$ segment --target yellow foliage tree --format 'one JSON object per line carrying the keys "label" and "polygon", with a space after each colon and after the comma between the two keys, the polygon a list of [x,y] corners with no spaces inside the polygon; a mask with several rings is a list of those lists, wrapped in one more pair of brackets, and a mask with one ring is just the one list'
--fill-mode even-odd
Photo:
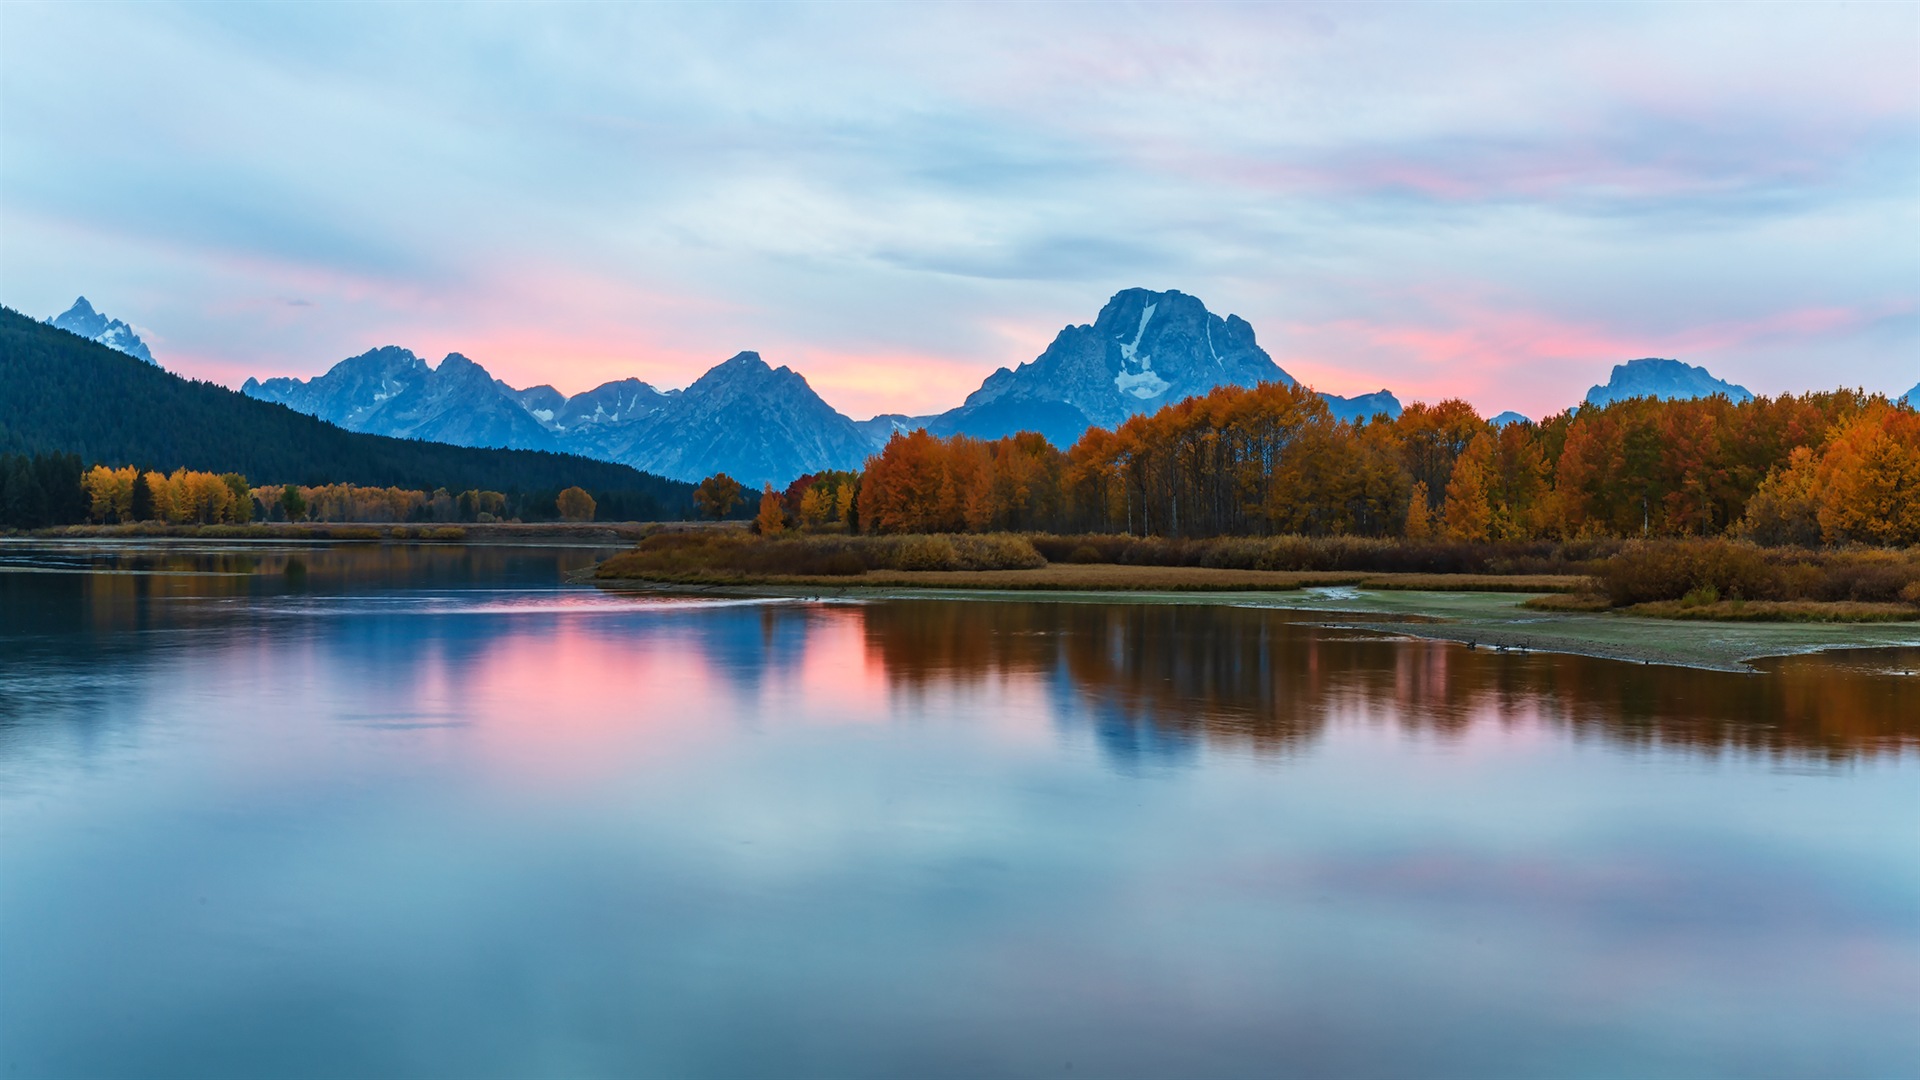
{"label": "yellow foliage tree", "polygon": [[89,498],[89,514],[95,522],[128,522],[132,520],[132,493],[137,470],[131,466],[115,469],[97,465],[83,477],[83,486]]}
{"label": "yellow foliage tree", "polygon": [[556,498],[556,507],[564,520],[578,522],[588,522],[593,520],[597,509],[596,504],[588,492],[577,486],[572,486],[560,492]]}
{"label": "yellow foliage tree", "polygon": [[1405,536],[1411,540],[1425,540],[1431,537],[1433,531],[1429,503],[1429,491],[1425,481],[1417,481],[1412,485],[1405,528]]}
{"label": "yellow foliage tree", "polygon": [[764,490],[754,525],[757,532],[763,535],[769,536],[778,534],[785,529],[784,513],[779,495],[769,483]]}
{"label": "yellow foliage tree", "polygon": [[1454,464],[1448,484],[1444,510],[1444,532],[1448,539],[1477,542],[1489,539],[1493,523],[1493,515],[1488,496],[1487,467],[1492,456],[1493,444],[1491,435],[1483,433],[1476,436]]}

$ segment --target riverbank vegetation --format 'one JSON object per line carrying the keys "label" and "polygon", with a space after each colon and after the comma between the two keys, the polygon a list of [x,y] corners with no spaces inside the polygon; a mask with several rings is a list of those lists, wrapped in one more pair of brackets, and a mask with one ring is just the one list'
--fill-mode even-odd
{"label": "riverbank vegetation", "polygon": [[658,531],[597,567],[596,578],[683,584],[820,584],[994,589],[1021,588],[1148,590],[1227,589],[1289,589],[1307,585],[1350,585],[1364,588],[1548,593],[1527,605],[1550,613],[1622,611],[1662,618],[1804,621],[1899,620],[1920,618],[1920,550],[1766,548],[1745,541],[1685,539],[1488,542],[1301,536],[1188,540],[1101,535],[993,534],[754,534],[746,528]]}

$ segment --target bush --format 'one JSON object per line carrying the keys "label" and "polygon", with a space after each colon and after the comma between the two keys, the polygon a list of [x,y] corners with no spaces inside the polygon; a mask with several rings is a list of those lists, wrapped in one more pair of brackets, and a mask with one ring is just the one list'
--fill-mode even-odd
{"label": "bush", "polygon": [[1714,603],[1724,596],[1730,599],[1775,599],[1782,591],[1782,575],[1750,544],[1722,540],[1640,541],[1604,562],[1596,575],[1607,598],[1616,606],[1711,595]]}
{"label": "bush", "polygon": [[1101,552],[1092,545],[1083,543],[1071,551],[1068,555],[1066,561],[1075,564],[1096,564],[1104,561]]}

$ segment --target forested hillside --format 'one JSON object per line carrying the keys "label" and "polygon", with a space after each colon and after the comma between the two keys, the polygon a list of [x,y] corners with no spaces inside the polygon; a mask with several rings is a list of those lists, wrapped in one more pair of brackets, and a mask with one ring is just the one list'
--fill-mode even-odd
{"label": "forested hillside", "polygon": [[84,338],[37,322],[11,309],[0,308],[0,452],[59,452],[75,454],[87,462],[165,470],[187,468],[245,475],[255,484],[353,484],[450,491],[479,489],[548,497],[571,485],[586,489],[600,505],[603,520],[684,516],[692,487],[621,465],[550,452],[478,449],[353,433],[281,406],[254,400],[215,384],[186,380]]}

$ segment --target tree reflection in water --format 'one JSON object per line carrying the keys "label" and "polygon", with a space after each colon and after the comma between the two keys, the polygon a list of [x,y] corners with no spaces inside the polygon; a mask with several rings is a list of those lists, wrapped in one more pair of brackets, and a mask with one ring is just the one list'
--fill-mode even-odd
{"label": "tree reflection in water", "polygon": [[1873,650],[1766,661],[1760,674],[1740,674],[1540,653],[1502,654],[1445,643],[1311,627],[1299,613],[1231,606],[1033,602],[891,601],[863,607],[865,642],[893,685],[908,690],[1024,675],[1038,677],[1074,695],[1111,751],[1178,758],[1192,741],[1235,745],[1260,753],[1284,753],[1313,741],[1332,720],[1383,721],[1445,739],[1479,723],[1547,723],[1618,744],[1686,748],[1708,754],[1736,751],[1839,761],[1920,747],[1920,677],[1896,674],[1920,669],[1920,650]]}

